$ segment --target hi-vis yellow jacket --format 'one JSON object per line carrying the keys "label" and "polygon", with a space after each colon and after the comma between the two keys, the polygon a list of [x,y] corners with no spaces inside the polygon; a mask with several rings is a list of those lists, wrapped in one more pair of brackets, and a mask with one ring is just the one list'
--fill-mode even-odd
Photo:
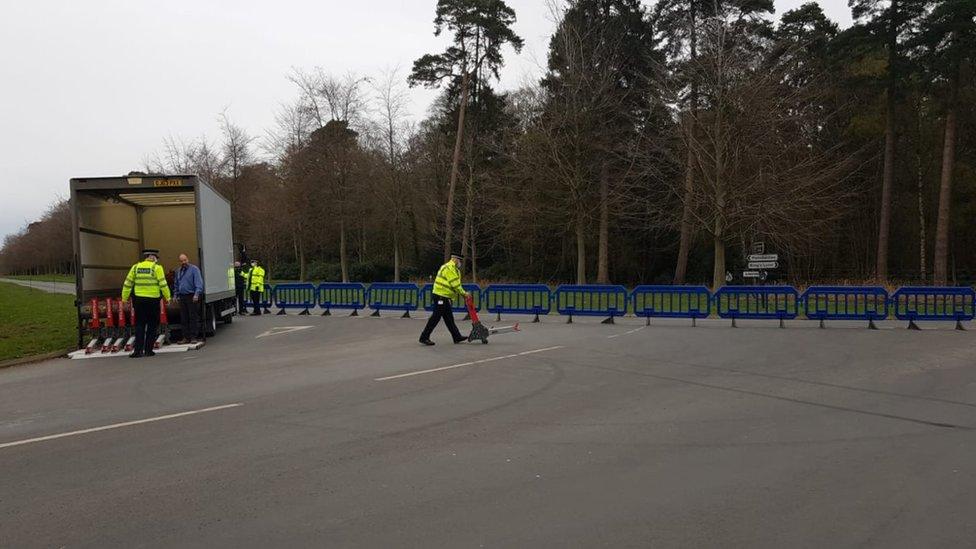
{"label": "hi-vis yellow jacket", "polygon": [[264,292],[265,269],[260,266],[253,266],[250,271],[248,277],[249,282],[248,287],[250,291]]}
{"label": "hi-vis yellow jacket", "polygon": [[164,273],[163,267],[154,261],[145,260],[134,265],[130,270],[123,285],[122,294],[123,301],[127,301],[132,293],[138,297],[157,298],[161,296],[169,301],[171,296]]}
{"label": "hi-vis yellow jacket", "polygon": [[445,298],[463,300],[466,295],[461,283],[461,276],[459,270],[452,259],[440,267],[434,282],[433,294]]}

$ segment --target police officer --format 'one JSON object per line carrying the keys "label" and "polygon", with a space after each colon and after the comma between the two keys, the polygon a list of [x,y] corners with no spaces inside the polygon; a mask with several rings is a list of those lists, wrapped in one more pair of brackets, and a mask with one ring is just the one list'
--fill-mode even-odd
{"label": "police officer", "polygon": [[261,294],[264,290],[265,271],[263,267],[259,266],[257,259],[251,259],[251,267],[248,274],[247,285],[249,289],[254,310],[250,316],[261,316]]}
{"label": "police officer", "polygon": [[434,282],[433,297],[435,301],[433,312],[420,336],[419,343],[430,346],[435,344],[428,338],[442,317],[456,344],[468,340],[459,331],[454,321],[452,307],[452,299],[464,300],[469,294],[465,292],[461,284],[460,268],[463,263],[463,256],[452,254],[451,259],[440,267]]}
{"label": "police officer", "polygon": [[233,285],[236,294],[238,305],[238,314],[246,314],[245,301],[245,294],[247,290],[247,281],[249,274],[249,268],[242,266],[241,261],[235,261],[233,265]]}
{"label": "police officer", "polygon": [[153,349],[158,330],[160,313],[160,298],[170,301],[171,296],[163,268],[158,262],[159,250],[146,248],[143,252],[144,260],[137,263],[131,268],[124,282],[122,292],[122,300],[126,302],[133,293],[132,306],[135,313],[135,336],[134,351],[129,356],[135,358],[155,355]]}

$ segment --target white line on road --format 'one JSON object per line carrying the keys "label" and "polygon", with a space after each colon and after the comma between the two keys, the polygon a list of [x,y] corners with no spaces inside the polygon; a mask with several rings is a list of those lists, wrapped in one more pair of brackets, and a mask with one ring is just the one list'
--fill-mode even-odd
{"label": "white line on road", "polygon": [[315,326],[289,326],[285,327],[275,327],[263,333],[254,337],[256,338],[269,337],[267,336],[279,335],[312,328]]}
{"label": "white line on road", "polygon": [[640,327],[623,333],[606,336],[608,337],[606,338],[614,338],[619,337],[624,335],[628,335],[644,329],[647,326],[642,326]]}
{"label": "white line on road", "polygon": [[242,402],[212,407],[149,418],[97,427],[75,431],[16,441],[4,443],[0,443],[0,449],[50,440],[108,430],[181,417],[232,408],[242,406]]}
{"label": "white line on road", "polygon": [[438,372],[457,368],[490,362],[553,350],[562,348],[564,346],[554,346],[545,348],[533,350],[507,355],[495,357],[468,362],[447,366],[395,375],[374,379],[374,381],[385,381],[425,374]]}

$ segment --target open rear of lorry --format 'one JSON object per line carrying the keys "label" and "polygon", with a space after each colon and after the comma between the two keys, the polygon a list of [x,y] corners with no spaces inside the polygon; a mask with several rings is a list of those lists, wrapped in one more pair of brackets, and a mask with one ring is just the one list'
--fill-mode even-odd
{"label": "open rear of lorry", "polygon": [[[70,180],[73,220],[79,330],[79,346],[89,329],[92,301],[120,297],[123,282],[131,266],[141,259],[141,251],[146,248],[160,249],[160,260],[173,291],[171,272],[179,267],[178,255],[185,253],[202,271],[205,291],[202,316],[205,333],[214,334],[218,321],[229,322],[236,311],[233,270],[234,252],[229,202],[197,176],[189,175],[139,176],[76,178]],[[166,308],[170,327],[179,330],[179,309],[174,305]],[[98,310],[104,320],[106,311]]]}

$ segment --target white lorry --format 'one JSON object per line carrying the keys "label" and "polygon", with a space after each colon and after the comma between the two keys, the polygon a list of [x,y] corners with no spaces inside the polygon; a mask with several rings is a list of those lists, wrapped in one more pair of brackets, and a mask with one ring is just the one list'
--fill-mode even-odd
{"label": "white lorry", "polygon": [[[202,271],[205,289],[201,316],[205,335],[214,335],[218,321],[229,323],[237,312],[233,265],[234,249],[229,201],[196,175],[131,175],[118,177],[74,178],[70,180],[79,336],[79,348],[86,339],[92,344],[118,351],[125,347],[118,342],[128,338],[127,329],[131,332],[131,312],[128,306],[122,307],[120,297],[123,282],[131,266],[140,260],[143,248],[160,249],[160,262],[167,274],[172,291],[172,271],[179,266],[178,255],[184,252]],[[179,330],[179,310],[174,304],[165,308],[169,330]]]}

